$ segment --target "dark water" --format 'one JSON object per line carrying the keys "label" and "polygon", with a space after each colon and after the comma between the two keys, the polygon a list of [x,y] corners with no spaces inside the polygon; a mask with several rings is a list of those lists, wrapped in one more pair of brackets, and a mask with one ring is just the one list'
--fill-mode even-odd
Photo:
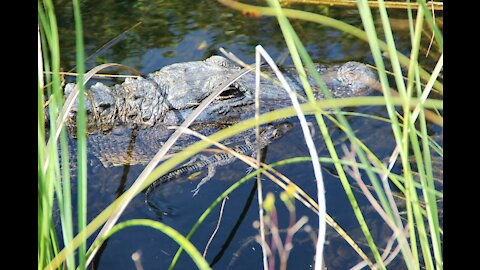
{"label": "dark water", "polygon": [[[248,18],[214,1],[108,1],[82,1],[81,5],[87,57],[87,70],[99,64],[113,62],[131,66],[145,73],[149,73],[171,63],[204,59],[219,52],[220,46],[232,52],[246,62],[254,62],[254,47],[260,43],[275,60],[287,50],[275,17]],[[143,201],[143,196],[137,196],[127,208],[120,219],[147,218],[161,221],[186,235],[201,214],[218,196],[246,173],[247,167],[240,161],[217,169],[215,177],[203,187],[198,195],[192,198],[191,190],[197,185],[198,181],[179,180],[166,185],[156,192],[153,199],[165,213],[161,214],[151,210]],[[258,218],[258,206],[254,181],[250,181],[235,191],[226,203],[220,228],[208,249],[206,259],[216,269],[262,269],[262,255],[260,246],[255,239],[259,232],[252,225]],[[178,247],[176,243],[158,231],[137,226],[117,233],[106,244],[94,262],[94,269],[134,269],[135,265],[131,257],[133,253],[140,252],[142,266],[146,269],[167,269]],[[373,63],[367,43],[328,27],[299,21],[291,21],[315,63],[335,63],[353,60],[368,63]],[[143,169],[145,165],[119,166],[107,168],[100,166],[91,152],[92,165],[89,169],[88,210],[88,221],[93,218],[130,186]],[[330,171],[334,171],[332,164],[324,164],[323,174],[326,187],[327,211],[337,223],[350,233],[364,251],[370,253],[339,180]],[[361,140],[381,159],[388,157],[396,145],[388,124],[377,120],[351,116],[349,121]],[[300,230],[293,239],[293,247],[288,262],[288,269],[312,269],[314,264],[315,244],[311,237],[316,235],[317,215],[296,201],[296,217],[308,216],[308,224],[314,231]],[[65,71],[75,69],[75,43],[72,6],[69,1],[57,1],[56,11],[59,25],[62,59],[61,65]],[[292,157],[309,155],[296,119],[288,119],[298,127],[267,147],[266,163]],[[325,249],[325,261],[329,269],[348,269],[362,259],[331,228],[327,228],[328,242]],[[311,163],[298,163],[277,168],[280,172],[291,179],[312,197],[316,199],[316,188]],[[385,246],[391,233],[375,212],[370,209],[364,196],[356,192],[357,198],[371,227],[373,236],[378,246]],[[301,8],[336,18],[361,28],[361,21],[356,10],[337,8],[315,8],[310,6]],[[216,226],[219,213],[218,207],[202,225],[190,241],[202,252]],[[263,183],[264,194],[271,192],[275,194],[280,229],[287,229],[289,213],[280,201],[279,196],[282,189],[266,179]],[[407,32],[398,32],[397,39],[400,51],[408,53],[410,40]],[[339,149],[346,139],[340,130],[331,125],[330,132]],[[195,265],[187,255],[183,254],[176,269],[194,269]],[[362,108],[354,111],[386,117],[386,112],[379,108]],[[317,127],[315,140],[320,156],[328,156]],[[431,125],[431,135],[440,135],[441,129]],[[431,58],[421,57],[420,62],[431,63]],[[399,12],[391,17],[406,18],[405,14]],[[402,269],[403,265],[394,262],[394,268]],[[394,168],[394,173],[401,173],[400,168]],[[275,262],[278,268],[279,262],[278,255]]]}

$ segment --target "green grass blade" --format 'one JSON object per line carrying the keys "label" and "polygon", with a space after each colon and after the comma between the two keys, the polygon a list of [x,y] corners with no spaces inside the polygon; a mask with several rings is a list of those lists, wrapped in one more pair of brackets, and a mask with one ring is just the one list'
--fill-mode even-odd
{"label": "green grass blade", "polygon": [[[435,264],[437,269],[443,269],[442,245],[440,235],[440,228],[438,216],[437,199],[435,194],[431,194],[428,190],[435,189],[435,185],[433,179],[432,165],[431,161],[431,157],[429,149],[429,140],[425,139],[423,136],[421,142],[422,143],[423,155],[423,159],[425,160],[426,172],[426,181],[422,182],[423,194],[426,204],[427,217],[429,226],[430,237],[435,258]],[[427,128],[425,119],[423,114],[421,111],[420,116],[420,126],[422,133],[427,134]]]}
{"label": "green grass blade", "polygon": [[[62,177],[58,178],[57,199],[60,210],[61,223],[63,239],[65,246],[69,244],[73,238],[73,231],[72,206],[70,178],[70,167],[69,154],[66,131],[62,130],[60,139],[61,141],[61,150],[62,156],[61,160],[62,166]],[[67,265],[69,269],[75,269],[75,257],[72,253],[67,259]]]}
{"label": "green grass blade", "polygon": [[[422,220],[417,220],[417,226],[420,238],[420,243],[422,248],[423,256],[425,263],[427,269],[433,269],[433,265],[432,256],[430,251],[430,247],[426,231],[423,220],[423,216],[416,216],[416,219],[420,218]],[[426,182],[426,176],[424,164],[422,155],[417,136],[414,132],[409,132],[411,139],[411,144],[415,158],[419,173],[420,181],[425,189],[427,188],[425,184]],[[414,181],[412,178],[412,188],[413,200],[418,203],[412,204],[416,208],[416,212],[420,212],[420,205],[418,201],[416,189],[413,185]],[[414,130],[416,130],[411,122],[409,127]]]}
{"label": "green grass blade", "polygon": [[[85,70],[84,61],[84,55],[83,34],[79,0],[73,0],[73,6],[75,25],[76,47],[77,84],[79,88],[77,120],[77,147],[78,151],[77,162],[78,164],[77,169],[78,175],[77,179],[78,201],[78,230],[80,231],[84,230],[87,224],[87,179],[86,152],[87,148],[86,135],[86,122],[85,99],[85,88],[83,83]],[[79,250],[79,270],[85,269],[86,265],[86,238],[83,238]]]}

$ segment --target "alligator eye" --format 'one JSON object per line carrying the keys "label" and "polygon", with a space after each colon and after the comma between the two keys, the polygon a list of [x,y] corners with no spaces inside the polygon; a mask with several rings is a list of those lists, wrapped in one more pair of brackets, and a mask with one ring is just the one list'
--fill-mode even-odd
{"label": "alligator eye", "polygon": [[232,84],[225,90],[220,94],[220,97],[230,97],[236,95],[234,94],[238,94],[240,90],[237,84],[233,83],[235,84]]}
{"label": "alligator eye", "polygon": [[111,106],[111,104],[109,103],[100,103],[102,104],[98,104],[98,111],[101,112],[102,112],[110,108]]}

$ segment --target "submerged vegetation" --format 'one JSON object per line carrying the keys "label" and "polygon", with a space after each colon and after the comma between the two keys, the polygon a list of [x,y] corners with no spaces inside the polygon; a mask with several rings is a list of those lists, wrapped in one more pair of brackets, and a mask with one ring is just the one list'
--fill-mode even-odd
{"label": "submerged vegetation", "polygon": [[[224,129],[190,146],[157,166],[169,149],[200,113],[220,92],[214,93],[201,104],[164,145],[129,189],[91,220],[87,222],[87,171],[85,109],[78,112],[77,136],[78,152],[76,159],[77,177],[76,186],[72,187],[69,167],[67,134],[62,121],[75,97],[70,97],[64,102],[58,30],[54,6],[51,0],[38,1],[39,32],[38,36],[38,269],[84,269],[89,265],[102,242],[118,231],[134,226],[147,226],[167,235],[180,245],[168,268],[173,269],[184,249],[199,269],[210,269],[209,265],[196,246],[189,241],[206,217],[231,193],[248,180],[257,176],[260,242],[262,246],[264,269],[285,268],[292,246],[292,236],[307,225],[314,230],[316,244],[316,269],[328,264],[324,257],[325,232],[327,224],[336,230],[363,260],[355,269],[365,267],[385,269],[397,257],[409,269],[443,269],[442,239],[443,234],[439,203],[443,198],[443,191],[435,185],[434,156],[443,159],[443,148],[429,136],[428,124],[433,123],[438,129],[443,129],[443,86],[442,82],[443,52],[443,36],[434,15],[442,3],[419,0],[415,5],[402,6],[408,15],[410,51],[406,54],[398,51],[387,9],[391,2],[377,1],[375,5],[365,0],[357,0],[352,8],[357,8],[363,25],[363,30],[330,17],[298,9],[304,7],[292,1],[267,0],[268,6],[255,6],[229,0],[221,0],[217,2],[249,17],[276,16],[294,65],[303,79],[306,72],[313,74],[317,86],[329,97],[329,92],[313,66],[313,62],[290,20],[306,21],[337,29],[368,44],[379,79],[375,86],[382,96],[364,97],[317,101],[313,99],[312,88],[306,80],[301,81],[309,99],[303,104],[297,104],[295,95],[291,95],[294,106],[260,115]],[[132,199],[154,181],[200,151],[212,145],[228,150],[218,142],[248,129],[255,128],[262,124],[288,117],[298,117],[311,156],[294,158],[269,164],[243,157],[239,157],[256,170],[235,183],[212,202],[185,236],[159,221],[134,219],[117,223],[119,217]],[[388,119],[378,119],[389,123],[396,144],[386,164],[358,138],[341,107],[384,106],[388,113]],[[332,165],[343,187],[368,246],[368,250],[364,250],[329,216],[329,207],[325,202],[321,167],[324,163]],[[76,65],[79,108],[84,104],[84,83],[102,68],[124,66],[111,64],[102,65],[85,74],[84,39],[79,1],[73,0],[76,41]],[[299,162],[311,162],[317,183],[318,195],[316,201],[295,184],[295,179],[288,179],[273,168]],[[358,202],[358,194],[353,191],[353,182],[392,231],[388,247],[378,246]],[[330,156],[319,157],[304,115],[313,115]],[[261,173],[286,191],[279,196],[284,205],[279,204],[272,193],[262,190]],[[335,123],[349,141],[338,148],[330,136],[326,124],[327,120]],[[288,227],[282,241],[276,209],[282,207],[288,208]],[[299,203],[318,214],[318,224],[295,215]],[[419,58],[424,49],[426,38],[434,68],[423,66]],[[272,66],[273,62],[261,45],[255,48],[258,68],[261,57]],[[376,28],[372,8],[379,9],[381,32]],[[59,227],[55,222],[53,214],[54,205],[58,206]],[[393,174],[392,167],[401,165],[402,175]],[[95,235],[95,240],[89,248],[86,239]],[[77,198],[72,198],[72,188],[77,190]],[[399,196],[406,206],[398,206]],[[325,4],[311,0],[310,4]],[[333,1],[339,3],[353,1]]]}

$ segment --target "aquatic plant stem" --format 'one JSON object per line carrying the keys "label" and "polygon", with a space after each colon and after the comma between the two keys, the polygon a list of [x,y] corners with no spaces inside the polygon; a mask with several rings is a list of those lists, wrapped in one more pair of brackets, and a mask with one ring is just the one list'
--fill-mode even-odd
{"label": "aquatic plant stem", "polygon": [[[359,0],[358,7],[361,18],[366,32],[370,39],[369,43],[375,63],[378,68],[379,77],[387,104],[387,110],[391,121],[391,125],[397,146],[402,146],[399,148],[402,159],[402,163],[404,170],[409,171],[409,164],[405,162],[408,151],[408,139],[402,136],[402,135],[396,112],[394,107],[389,104],[392,96],[385,73],[385,69],[380,50],[380,46],[377,38],[370,8],[369,7],[367,1]],[[390,61],[393,68],[396,85],[400,95],[404,100],[403,109],[406,115],[406,122],[410,115],[410,97],[406,90],[400,65],[399,59],[390,26],[386,9],[384,5],[383,1],[379,1],[379,9],[384,33],[387,43],[387,47],[390,57]],[[417,252],[412,252],[405,241],[402,239],[398,241],[401,245],[407,267],[411,269],[417,260],[410,259]],[[395,218],[394,211],[388,202],[382,202],[382,205],[391,219],[396,223],[398,219]],[[385,190],[374,181],[377,194],[385,197]],[[395,225],[403,229],[403,223]],[[413,63],[411,58],[408,65]],[[406,129],[406,125],[404,125],[404,132]],[[407,196],[407,204],[409,203]],[[403,133],[405,136],[407,133]]]}
{"label": "aquatic plant stem", "polygon": [[[86,153],[87,149],[86,132],[86,120],[85,97],[85,88],[83,83],[83,75],[85,71],[83,37],[82,24],[79,4],[78,0],[73,0],[73,6],[75,25],[76,47],[76,62],[78,75],[77,78],[77,85],[79,85],[78,111],[77,114],[77,161],[78,165],[77,170],[78,175],[77,180],[77,201],[78,227],[78,231],[84,230],[87,224],[87,178]],[[86,242],[87,238],[83,236],[79,249],[79,269],[82,270],[86,268],[85,261],[86,263]]]}

